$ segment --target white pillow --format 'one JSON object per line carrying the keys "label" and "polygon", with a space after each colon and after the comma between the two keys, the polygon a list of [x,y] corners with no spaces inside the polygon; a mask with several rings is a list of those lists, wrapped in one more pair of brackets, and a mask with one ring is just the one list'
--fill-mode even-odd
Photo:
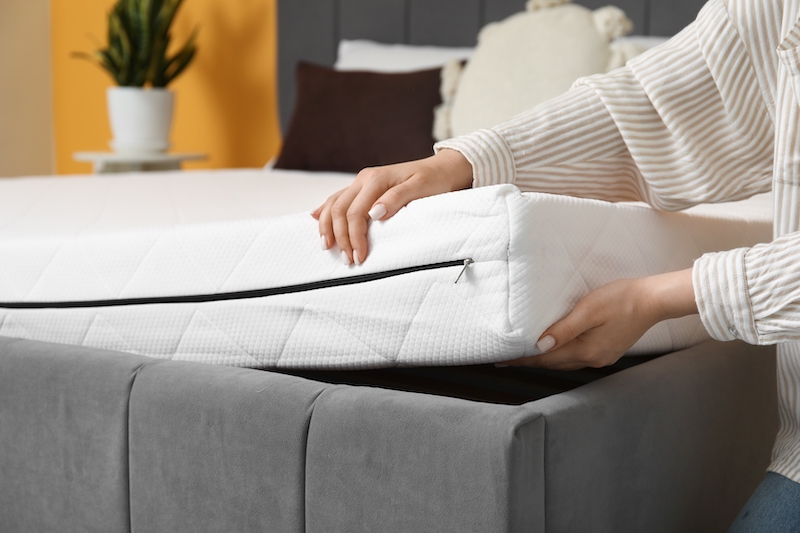
{"label": "white pillow", "polygon": [[491,127],[546,100],[565,92],[578,78],[607,71],[622,65],[643,50],[637,43],[625,42],[610,45],[611,41],[629,32],[633,25],[620,9],[609,6],[593,11],[581,6],[568,4],[568,0],[529,0],[528,11],[513,15],[505,20],[487,25],[480,33],[476,50],[463,72],[455,62],[448,63],[443,72],[442,95],[444,103],[437,109],[434,135],[437,140],[469,133],[481,128]]}
{"label": "white pillow", "polygon": [[635,35],[631,35],[618,38],[613,41],[612,45],[617,44],[632,44],[640,48],[645,51],[660,45],[668,41],[671,37]]}
{"label": "white pillow", "polygon": [[378,72],[408,72],[440,67],[451,60],[466,60],[471,56],[474,49],[470,47],[453,47],[421,46],[398,44],[387,44],[366,40],[343,40],[339,42],[338,55],[334,68],[338,70],[362,70]]}

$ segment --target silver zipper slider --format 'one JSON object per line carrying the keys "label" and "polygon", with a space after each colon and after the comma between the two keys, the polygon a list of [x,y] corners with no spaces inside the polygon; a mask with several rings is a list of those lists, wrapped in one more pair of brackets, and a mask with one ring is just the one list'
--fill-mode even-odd
{"label": "silver zipper slider", "polygon": [[456,285],[466,271],[468,267],[474,263],[474,259],[468,258],[463,261],[463,267],[454,283],[456,283]]}

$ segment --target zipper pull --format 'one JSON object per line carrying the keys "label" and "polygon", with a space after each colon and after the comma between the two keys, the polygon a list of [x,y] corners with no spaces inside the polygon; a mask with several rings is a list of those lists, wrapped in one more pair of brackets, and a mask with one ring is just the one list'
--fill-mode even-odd
{"label": "zipper pull", "polygon": [[474,259],[468,258],[463,261],[463,267],[454,283],[456,283],[456,285],[466,271],[468,267],[474,263]]}

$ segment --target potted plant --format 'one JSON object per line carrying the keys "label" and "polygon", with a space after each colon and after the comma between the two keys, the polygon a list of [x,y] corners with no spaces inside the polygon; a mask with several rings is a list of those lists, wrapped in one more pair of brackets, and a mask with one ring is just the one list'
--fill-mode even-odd
{"label": "potted plant", "polygon": [[174,101],[174,94],[165,87],[186,69],[196,54],[197,27],[179,50],[171,55],[168,50],[171,38],[170,27],[183,0],[117,0],[108,17],[108,46],[91,53],[78,53],[74,55],[94,61],[110,74],[118,86],[109,88],[107,93],[110,122],[114,138],[111,145],[116,152],[162,152],[168,149]]}

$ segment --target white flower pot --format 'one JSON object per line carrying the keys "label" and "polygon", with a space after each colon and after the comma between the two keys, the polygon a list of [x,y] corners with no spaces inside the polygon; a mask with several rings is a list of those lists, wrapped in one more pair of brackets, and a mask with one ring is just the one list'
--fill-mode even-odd
{"label": "white flower pot", "polygon": [[144,153],[165,152],[170,146],[169,140],[174,104],[174,93],[164,88],[111,87],[107,90],[107,97],[110,123],[113,135],[111,146],[117,153]]}

